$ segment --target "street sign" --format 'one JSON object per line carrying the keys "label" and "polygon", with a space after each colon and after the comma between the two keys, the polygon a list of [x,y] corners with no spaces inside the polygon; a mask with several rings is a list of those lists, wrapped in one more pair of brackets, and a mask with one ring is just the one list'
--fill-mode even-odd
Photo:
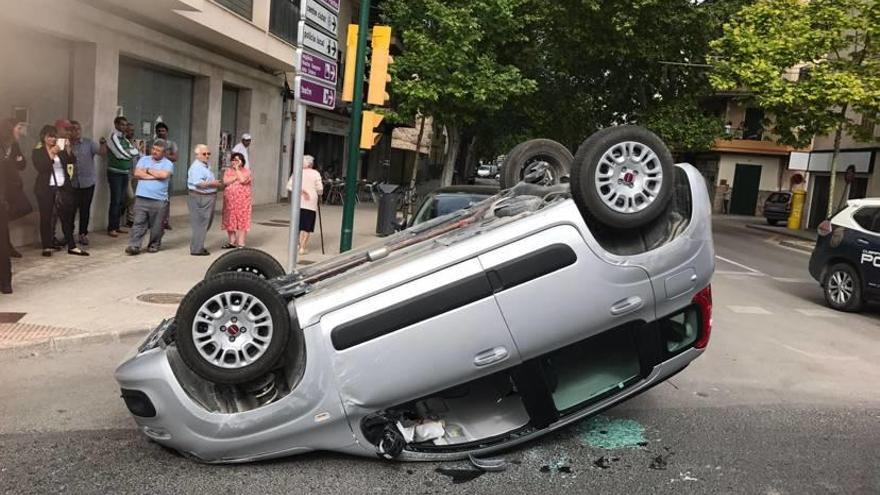
{"label": "street sign", "polygon": [[333,12],[333,13],[338,14],[340,10],[340,0],[319,0],[322,4]]}
{"label": "street sign", "polygon": [[315,28],[309,25],[304,21],[300,21],[298,27],[298,38],[302,41],[301,46],[309,49],[316,53],[330,58],[336,61],[338,54],[338,46],[335,36],[330,36]]}
{"label": "street sign", "polygon": [[295,97],[302,103],[308,105],[331,110],[335,109],[336,95],[336,91],[335,86],[330,86],[317,82],[309,80],[300,76],[295,76]]}
{"label": "street sign", "polygon": [[338,77],[338,67],[336,62],[319,56],[306,51],[300,48],[296,50],[297,61],[296,66],[297,74],[310,77],[316,80],[335,85]]}
{"label": "street sign", "polygon": [[335,38],[337,37],[338,17],[335,13],[320,3],[316,0],[302,0],[300,6],[302,18],[312,25],[325,30]]}

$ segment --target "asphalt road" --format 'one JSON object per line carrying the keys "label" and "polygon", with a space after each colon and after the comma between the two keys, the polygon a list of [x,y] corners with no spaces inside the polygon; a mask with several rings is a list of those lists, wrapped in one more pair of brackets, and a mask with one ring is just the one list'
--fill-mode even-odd
{"label": "asphalt road", "polygon": [[547,493],[880,493],[880,313],[875,309],[860,315],[845,315],[825,309],[820,291],[806,271],[807,254],[781,247],[764,233],[747,230],[735,221],[716,221],[717,274],[713,282],[715,306],[713,339],[705,355],[671,380],[603,414],[609,425],[632,425],[645,442],[607,450],[596,440],[597,429],[582,423],[503,455],[512,463],[505,473],[488,473],[461,485],[435,470],[440,467],[467,468],[466,464],[402,464],[321,453],[240,466],[210,466],[194,463],[147,441],[135,431],[111,375],[114,367],[135,342],[88,346],[64,352],[0,362],[0,492],[7,493],[496,493],[518,494]]}

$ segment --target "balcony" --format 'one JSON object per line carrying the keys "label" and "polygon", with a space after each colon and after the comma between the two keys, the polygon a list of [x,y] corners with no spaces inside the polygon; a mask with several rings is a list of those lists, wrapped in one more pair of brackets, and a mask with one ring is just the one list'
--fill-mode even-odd
{"label": "balcony", "polygon": [[787,156],[795,149],[788,146],[778,144],[772,141],[764,140],[736,138],[732,136],[726,139],[718,139],[717,138],[711,150],[718,152],[767,155]]}

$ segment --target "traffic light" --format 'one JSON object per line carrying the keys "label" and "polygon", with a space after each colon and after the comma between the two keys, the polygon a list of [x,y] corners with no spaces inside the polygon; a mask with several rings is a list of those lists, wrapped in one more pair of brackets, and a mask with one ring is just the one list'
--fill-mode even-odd
{"label": "traffic light", "polygon": [[367,103],[375,105],[383,105],[390,99],[389,95],[385,91],[386,83],[391,80],[388,71],[388,65],[394,61],[389,53],[391,37],[391,28],[388,26],[374,26],[372,32],[372,50]]}
{"label": "traffic light", "polygon": [[346,48],[346,56],[341,101],[352,102],[353,98],[355,72],[357,57],[357,46],[359,27],[357,24],[350,24],[348,27]]}
{"label": "traffic light", "polygon": [[366,150],[370,149],[380,141],[382,134],[373,131],[385,118],[381,115],[372,111],[363,111],[360,144],[360,148]]}

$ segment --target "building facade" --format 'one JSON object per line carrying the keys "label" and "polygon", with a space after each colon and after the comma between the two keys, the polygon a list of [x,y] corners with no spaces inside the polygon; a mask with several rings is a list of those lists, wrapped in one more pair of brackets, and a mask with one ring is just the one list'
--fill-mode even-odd
{"label": "building facade", "polygon": [[[121,115],[134,124],[136,140],[151,141],[158,121],[170,126],[170,138],[180,146],[180,159],[176,165],[172,191],[179,194],[186,191],[186,173],[195,143],[205,143],[215,152],[211,165],[216,171],[224,153],[246,132],[254,136],[249,152],[254,179],[254,204],[274,202],[286,194],[284,187],[291,169],[293,112],[288,85],[293,85],[298,0],[154,0],[150,2],[123,0],[0,0],[0,60],[5,72],[0,87],[0,117],[16,116],[28,122],[28,134],[21,144],[28,159],[41,127],[63,117],[81,122],[84,136],[96,140],[111,133],[114,117]],[[324,135],[338,136],[349,120],[340,113],[328,112],[335,126],[313,124],[307,139],[307,154],[310,142],[325,147],[320,153],[329,156],[345,149],[344,142],[319,143]],[[91,230],[99,232],[106,226],[109,196],[103,159],[97,159],[98,179],[93,205]],[[10,228],[14,245],[33,243],[38,237],[36,213],[15,222]],[[356,4],[343,2],[338,35],[344,41],[345,25],[356,13]],[[30,164],[23,175],[26,192],[31,194],[35,171]]]}

